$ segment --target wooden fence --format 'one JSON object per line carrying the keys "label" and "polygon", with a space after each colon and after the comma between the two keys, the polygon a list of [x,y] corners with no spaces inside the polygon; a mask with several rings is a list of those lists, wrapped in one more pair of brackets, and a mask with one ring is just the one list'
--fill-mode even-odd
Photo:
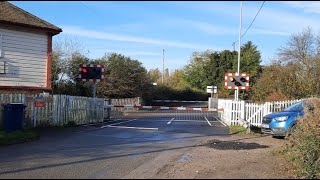
{"label": "wooden fence", "polygon": [[[94,98],[74,96],[60,95],[55,95],[47,97],[41,97],[44,101],[44,107],[35,107],[35,101],[41,96],[37,95],[14,94],[4,95],[0,95],[0,104],[9,103],[22,103],[26,105],[25,112],[25,127],[57,126],[61,126],[66,125],[69,123],[73,123],[78,125],[99,122],[103,122],[105,116],[104,105],[104,99],[98,98]],[[3,105],[0,108],[0,122],[3,122]]]}
{"label": "wooden fence", "polygon": [[110,103],[113,105],[135,105],[140,106],[142,102],[140,101],[142,101],[140,97],[135,97],[137,98],[131,98],[115,99],[110,99]]}

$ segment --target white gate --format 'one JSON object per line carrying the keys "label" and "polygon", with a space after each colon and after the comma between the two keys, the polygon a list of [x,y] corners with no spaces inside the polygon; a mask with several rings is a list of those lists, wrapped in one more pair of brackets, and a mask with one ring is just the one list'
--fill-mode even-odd
{"label": "white gate", "polygon": [[262,122],[262,118],[266,115],[275,112],[281,111],[286,108],[302,100],[298,100],[281,101],[271,102],[267,102],[263,104],[249,103],[244,102],[246,101],[237,101],[226,99],[219,99],[218,102],[218,108],[223,108],[224,110],[223,112],[219,112],[219,116],[221,120],[222,120],[228,125],[242,125],[243,123],[242,119],[243,120],[250,123],[250,125],[260,127]]}

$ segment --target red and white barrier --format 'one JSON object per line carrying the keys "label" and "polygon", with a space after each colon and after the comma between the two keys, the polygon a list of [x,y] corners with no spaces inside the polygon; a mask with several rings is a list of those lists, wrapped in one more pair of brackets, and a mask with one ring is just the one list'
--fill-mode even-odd
{"label": "red and white barrier", "polygon": [[153,109],[170,110],[186,110],[190,111],[194,110],[201,111],[224,111],[224,109],[222,108],[218,109],[214,108],[215,109],[203,108],[186,107],[174,107],[158,106],[143,106],[127,105],[105,105],[104,108],[118,108],[116,107],[125,108],[131,108],[148,109]]}

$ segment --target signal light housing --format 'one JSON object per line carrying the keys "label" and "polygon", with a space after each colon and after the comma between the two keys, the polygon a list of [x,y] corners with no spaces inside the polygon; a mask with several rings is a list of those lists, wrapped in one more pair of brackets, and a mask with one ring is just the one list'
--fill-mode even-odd
{"label": "signal light housing", "polygon": [[249,89],[249,74],[245,73],[226,73],[225,76],[225,88],[228,89]]}
{"label": "signal light housing", "polygon": [[104,66],[102,65],[84,64],[80,64],[79,71],[79,78],[82,82],[83,81],[99,82],[104,79]]}

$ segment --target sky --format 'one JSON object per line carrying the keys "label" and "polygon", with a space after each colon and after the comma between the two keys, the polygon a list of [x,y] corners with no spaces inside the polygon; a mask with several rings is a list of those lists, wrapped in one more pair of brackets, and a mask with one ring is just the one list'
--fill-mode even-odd
{"label": "sky", "polygon": [[[53,43],[63,39],[72,39],[80,43],[85,50],[87,56],[91,59],[101,58],[107,53],[114,52],[119,53],[140,61],[147,70],[158,68],[162,70],[162,49],[164,49],[164,66],[171,72],[175,69],[180,69],[187,65],[193,52],[202,52],[208,50],[219,51],[228,49],[233,50],[233,43],[239,39],[240,19],[240,1],[8,1],[11,3],[61,28],[63,32],[53,37]],[[302,31],[309,26],[317,34],[320,29],[320,2],[312,1],[308,2],[302,1],[266,1],[253,23],[241,40],[241,45],[250,40],[256,45],[261,54],[263,65],[270,63],[271,59],[276,58],[278,49],[285,46],[291,36]],[[264,1],[243,1],[242,8],[242,34],[246,31]],[[238,42],[235,42],[235,49],[238,50]]]}

